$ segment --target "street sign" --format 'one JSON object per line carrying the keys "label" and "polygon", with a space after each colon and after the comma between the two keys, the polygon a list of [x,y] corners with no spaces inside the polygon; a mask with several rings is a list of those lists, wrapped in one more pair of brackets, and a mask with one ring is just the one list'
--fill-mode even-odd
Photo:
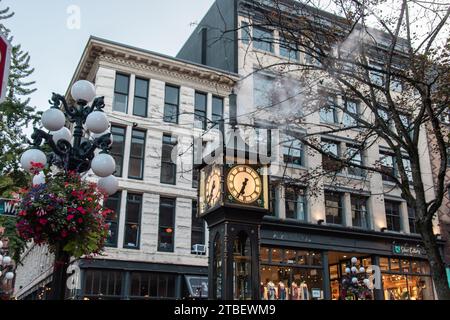
{"label": "street sign", "polygon": [[1,83],[0,92],[0,103],[4,102],[6,95],[7,86],[8,82],[10,65],[11,53],[12,46],[3,34],[0,34],[0,85]]}
{"label": "street sign", "polygon": [[11,199],[6,199],[0,198],[0,216],[13,216],[13,217],[17,216],[17,206],[15,202]]}

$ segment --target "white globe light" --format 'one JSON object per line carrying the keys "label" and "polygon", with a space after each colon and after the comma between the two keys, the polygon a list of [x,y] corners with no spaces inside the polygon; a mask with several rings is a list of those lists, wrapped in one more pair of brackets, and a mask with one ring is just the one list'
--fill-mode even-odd
{"label": "white globe light", "polygon": [[90,114],[89,115],[86,120],[86,126],[88,130],[94,133],[99,134],[105,132],[109,127],[109,122],[107,118],[105,113],[100,111],[95,111]]}
{"label": "white globe light", "polygon": [[40,172],[40,173],[34,176],[33,179],[32,184],[33,182],[33,186],[41,185],[46,183],[45,176],[43,172]]}
{"label": "white globe light", "polygon": [[356,267],[352,267],[351,269],[352,273],[356,273],[357,272],[357,268]]}
{"label": "white globe light", "polygon": [[20,162],[22,167],[24,170],[29,171],[32,169],[32,162],[41,164],[41,165],[45,166],[47,163],[47,158],[45,154],[41,151],[37,149],[31,149],[29,150],[28,150],[22,154]]}
{"label": "white globe light", "polygon": [[345,271],[348,275],[351,271],[350,268],[347,267],[345,270]]}
{"label": "white globe light", "polygon": [[116,177],[112,175],[109,176],[104,178],[99,179],[98,183],[98,187],[101,191],[105,192],[109,195],[112,195],[116,193],[118,189],[118,181]]}
{"label": "white globe light", "polygon": [[370,284],[370,280],[368,279],[364,279],[363,281],[366,286],[368,287]]}
{"label": "white globe light", "polygon": [[352,283],[356,284],[358,281],[359,280],[355,277],[352,278]]}
{"label": "white globe light", "polygon": [[60,110],[55,108],[51,108],[43,113],[41,120],[42,123],[45,128],[50,131],[57,131],[61,129],[64,126],[65,122],[65,117],[64,113]]}
{"label": "white globe light", "polygon": [[71,94],[73,98],[76,102],[81,100],[85,102],[89,102],[91,101],[95,98],[96,94],[96,90],[94,85],[90,82],[85,80],[82,80],[75,82],[71,89]]}
{"label": "white globe light", "polygon": [[357,262],[357,258],[356,257],[352,257],[351,259],[351,263],[354,264],[358,263]]}
{"label": "white globe light", "polygon": [[360,273],[364,273],[365,272],[365,268],[364,267],[360,267],[359,271]]}
{"label": "white globe light", "polygon": [[52,132],[51,133],[53,137],[53,141],[56,143],[61,140],[65,140],[69,142],[71,142],[72,138],[72,134],[70,130],[66,127],[64,127],[58,131]]}
{"label": "white globe light", "polygon": [[107,177],[111,175],[115,172],[116,165],[115,161],[113,157],[107,154],[101,153],[94,158],[91,163],[91,168],[94,173],[98,176],[102,178]]}
{"label": "white globe light", "polygon": [[5,265],[9,265],[11,262],[11,257],[7,256],[3,257],[3,264]]}
{"label": "white globe light", "polygon": [[4,242],[0,241],[0,249],[3,248],[3,243]]}
{"label": "white globe light", "polygon": [[12,280],[14,277],[14,273],[12,272],[8,272],[5,274],[5,278],[8,280]]}

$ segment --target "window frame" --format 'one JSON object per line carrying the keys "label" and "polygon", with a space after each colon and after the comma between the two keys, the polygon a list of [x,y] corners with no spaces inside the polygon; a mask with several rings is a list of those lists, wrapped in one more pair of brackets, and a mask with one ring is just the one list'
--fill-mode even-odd
{"label": "window frame", "polygon": [[[135,116],[144,117],[144,118],[148,117],[148,103],[149,91],[150,81],[147,79],[139,77],[136,77],[135,80],[135,88],[133,106],[133,115]],[[144,115],[138,114],[136,112],[136,98],[145,100],[145,110]],[[146,97],[137,95],[137,82],[140,81],[146,82]]]}
{"label": "window frame", "polygon": [[[253,49],[254,49],[274,54],[274,34],[273,30],[257,26],[253,26],[252,29],[252,35]],[[261,33],[261,37],[256,35],[255,32],[259,32]],[[265,37],[268,36],[267,38]]]}
{"label": "window frame", "polygon": [[[127,193],[127,199],[125,216],[124,227],[123,244],[123,248],[126,249],[140,250],[141,240],[141,233],[142,225],[141,227],[142,219],[143,203],[143,199],[144,195],[140,193]],[[137,245],[135,246],[131,246],[126,243],[126,239],[127,233],[126,234],[127,227],[128,225],[132,225],[133,224],[137,224],[138,226],[137,237]],[[132,203],[139,204],[138,222],[137,223],[129,222],[128,217],[128,209],[129,203]],[[141,197],[139,202],[135,200],[130,200],[130,196],[137,196]]]}
{"label": "window frame", "polygon": [[[177,181],[177,163],[173,163],[171,158],[169,162],[164,160],[163,151],[164,145],[168,145],[172,146],[172,151],[170,152],[173,152],[173,148],[176,148],[178,144],[178,141],[176,137],[175,137],[171,134],[164,133],[162,137],[162,150],[161,163],[160,182],[161,184],[172,185],[176,185]],[[163,173],[162,175],[164,164],[169,165],[171,166],[172,170],[173,177],[173,181],[168,182],[164,181],[163,180]],[[164,140],[165,138],[170,139],[172,143],[165,143]]]}
{"label": "window frame", "polygon": [[[147,131],[142,129],[132,129],[132,133],[130,145],[129,165],[128,176],[129,179],[139,180],[143,180],[144,178],[145,167],[145,163],[146,145]],[[137,157],[132,155],[132,151],[131,150],[133,142],[133,139],[141,139],[143,142],[143,152],[142,157]],[[141,161],[141,171],[140,176],[131,176],[130,174],[130,170],[132,162],[131,159],[136,159]],[[133,133],[138,132],[145,134],[143,138],[139,137],[135,137]]]}
{"label": "window frame", "polygon": [[[388,200],[385,199],[384,202],[385,207],[386,225],[387,230],[394,232],[399,232],[402,230],[401,221],[401,213],[400,202]],[[390,225],[395,228],[395,223],[394,219],[398,219],[398,230],[392,229],[391,230]],[[397,209],[398,214],[394,214],[395,212],[396,211],[391,209]],[[388,208],[387,204],[389,204],[389,214],[388,212]]]}
{"label": "window frame", "polygon": [[[112,111],[119,112],[127,114],[128,112],[128,108],[130,92],[130,82],[131,78],[129,74],[121,73],[116,73],[115,76],[114,94],[114,98],[112,106]],[[116,95],[122,95],[126,97],[125,108],[125,110],[123,111],[115,109],[116,101]],[[118,91],[118,87],[117,83],[119,77],[123,77],[127,78],[127,82],[128,84],[126,93]]]}
{"label": "window frame", "polygon": [[[343,194],[340,192],[330,191],[326,191],[324,192],[325,204],[325,220],[327,224],[335,225],[339,225],[342,226],[343,224],[343,213],[344,207]],[[327,206],[327,195],[332,197],[338,197],[338,203],[337,207],[333,206]],[[334,215],[328,215],[327,212],[327,208],[338,209],[338,217],[340,221],[339,223],[334,222],[336,219]],[[329,216],[332,217],[332,222],[329,221]]]}
{"label": "window frame", "polygon": [[[177,202],[176,198],[166,197],[160,197],[159,209],[158,220],[158,235],[157,252],[167,252],[171,253],[175,252],[175,234],[176,220],[175,222],[176,216],[176,208]],[[163,204],[163,200],[169,202],[173,202],[170,206],[172,210],[172,217],[173,225],[171,226],[162,226],[161,223],[161,216]],[[170,227],[172,230],[171,236],[172,238],[172,247],[167,250],[161,250],[161,229],[165,229],[165,230],[169,229]],[[167,204],[166,202],[166,207],[169,207]]]}
{"label": "window frame", "polygon": [[[111,127],[111,134],[113,138],[113,146],[117,141],[119,139],[114,139],[114,135],[123,137],[123,140],[121,154],[115,154],[110,151],[110,155],[114,158],[116,162],[116,167],[119,162],[119,161],[117,161],[116,157],[120,157],[120,168],[120,172],[117,172],[117,169],[114,175],[117,177],[122,177],[123,175],[123,168],[124,164],[125,150],[127,134],[127,127],[114,124],[112,124]],[[123,130],[123,134],[115,133],[113,132],[115,128],[122,130]]]}
{"label": "window frame", "polygon": [[[123,193],[121,189],[114,194],[109,196],[105,202],[105,207],[106,207],[111,210],[113,210],[116,216],[116,221],[112,221],[112,219],[108,219],[109,215],[105,218],[105,223],[109,223],[109,231],[110,231],[111,224],[110,223],[113,222],[116,226],[116,233],[115,237],[114,242],[109,242],[109,233],[108,236],[105,242],[105,247],[116,248],[118,248],[119,233],[120,217],[120,212],[122,200],[122,197]],[[109,200],[113,200],[117,201],[116,208],[112,208],[108,205],[108,201],[111,201]]]}
{"label": "window frame", "polygon": [[[180,101],[181,91],[179,86],[174,85],[166,83],[165,86],[164,108],[163,115],[163,122],[177,124],[179,123],[179,115]],[[168,88],[176,89],[178,94],[177,95],[177,104],[175,104],[167,102],[167,96]],[[176,109],[176,117],[175,121],[172,121],[168,120],[168,116],[169,117],[166,113],[167,109],[167,107],[172,107]],[[171,118],[174,116],[170,116]]]}
{"label": "window frame", "polygon": [[[285,187],[285,213],[286,219],[288,219],[305,222],[307,221],[307,206],[306,193],[306,189],[297,187]],[[288,203],[294,203],[294,217],[288,217],[287,214]],[[289,193],[288,192],[294,195],[295,199],[289,199],[287,195]],[[302,209],[303,217],[301,218],[299,217],[300,205]],[[300,196],[302,199],[302,201],[299,201]]]}
{"label": "window frame", "polygon": [[[366,196],[355,194],[351,194],[350,197],[352,220],[352,226],[358,228],[365,229],[369,229],[369,209],[368,204],[369,198]],[[355,220],[359,220],[361,223],[358,225],[355,224]],[[364,209],[360,208],[362,203],[363,203]],[[364,224],[366,225],[362,225],[363,220],[365,221]],[[359,219],[356,218],[359,213]],[[364,219],[360,218],[364,215]]]}
{"label": "window frame", "polygon": [[[194,127],[200,129],[205,130],[207,129],[208,117],[208,94],[204,92],[196,91],[195,90],[194,107]],[[197,96],[200,96],[199,95],[203,96],[205,100],[204,111],[199,110],[198,108],[197,101],[198,101]],[[202,126],[199,128],[197,125],[198,122],[201,122]],[[199,113],[204,113],[200,116]],[[199,120],[198,117],[202,117]]]}
{"label": "window frame", "polygon": [[[337,103],[336,99],[338,98],[336,96],[328,95],[326,99],[326,105],[322,106],[319,110],[319,117],[320,123],[330,124],[334,124],[334,125],[338,124]],[[328,117],[327,115],[331,113],[329,112],[331,111],[333,116],[333,120],[332,122],[328,121]],[[324,114],[326,117],[325,119],[323,116]],[[326,111],[326,115],[325,114]]]}
{"label": "window frame", "polygon": [[[193,201],[192,199],[192,204],[191,235],[191,254],[193,254],[192,250],[194,245],[198,244],[203,245],[207,244],[206,243],[205,220],[204,222],[203,218],[197,216],[198,210],[198,200],[194,199]],[[194,233],[202,234],[201,235],[201,239],[200,243],[194,243],[193,238]],[[194,222],[195,223],[199,221],[201,221],[202,227],[198,226],[194,226]]]}

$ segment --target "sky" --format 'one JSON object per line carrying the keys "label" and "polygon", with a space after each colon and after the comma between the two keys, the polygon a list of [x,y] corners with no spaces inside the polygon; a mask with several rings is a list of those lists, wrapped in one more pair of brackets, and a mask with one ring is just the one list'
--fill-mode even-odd
{"label": "sky", "polygon": [[175,56],[195,27],[194,23],[198,23],[215,0],[94,0],[41,0],[37,1],[25,0],[0,0],[0,9],[8,7],[16,13],[13,17],[3,22],[14,37],[13,44],[21,44],[23,49],[29,52],[31,58],[30,65],[36,69],[30,80],[35,80],[37,90],[31,97],[31,106],[36,106],[38,110],[46,110],[49,106],[48,101],[53,91],[64,95],[90,35],[96,36],[165,54]]}

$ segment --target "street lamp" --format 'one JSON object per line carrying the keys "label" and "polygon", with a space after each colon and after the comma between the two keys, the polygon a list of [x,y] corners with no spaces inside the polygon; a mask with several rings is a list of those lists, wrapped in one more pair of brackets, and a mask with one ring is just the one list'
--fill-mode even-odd
{"label": "street lamp", "polygon": [[[40,171],[47,165],[56,167],[66,172],[73,171],[82,174],[92,170],[99,177],[98,188],[109,195],[116,193],[118,189],[118,182],[114,174],[116,165],[113,157],[108,154],[112,144],[112,138],[109,130],[110,124],[103,110],[105,106],[103,97],[96,97],[95,86],[88,81],[82,80],[75,83],[71,89],[71,96],[75,101],[75,105],[69,105],[63,96],[53,93],[50,103],[52,107],[43,113],[41,120],[43,126],[48,132],[35,128],[32,137],[31,148],[24,153],[21,158],[21,165],[26,171],[34,173],[33,185],[45,184],[45,177]],[[64,274],[71,258],[60,248],[55,249],[55,263],[53,275],[52,292],[54,299],[59,300],[64,299],[67,274]],[[40,148],[45,145],[50,148],[51,152],[47,156]],[[72,124],[73,131],[66,127],[65,123]]]}
{"label": "street lamp", "polygon": [[14,275],[12,261],[11,257],[7,255],[7,250],[4,246],[4,242],[0,240],[0,282],[1,280],[0,287],[0,293],[4,294],[3,293],[3,285],[14,278],[15,274]]}
{"label": "street lamp", "polygon": [[367,276],[367,271],[361,263],[358,267],[358,260],[356,257],[352,257],[350,261],[350,265],[347,265],[345,269],[345,275],[343,275],[342,282],[343,292],[341,292],[343,300],[344,299],[351,294],[355,299],[365,299],[371,296],[370,287],[370,280]]}

